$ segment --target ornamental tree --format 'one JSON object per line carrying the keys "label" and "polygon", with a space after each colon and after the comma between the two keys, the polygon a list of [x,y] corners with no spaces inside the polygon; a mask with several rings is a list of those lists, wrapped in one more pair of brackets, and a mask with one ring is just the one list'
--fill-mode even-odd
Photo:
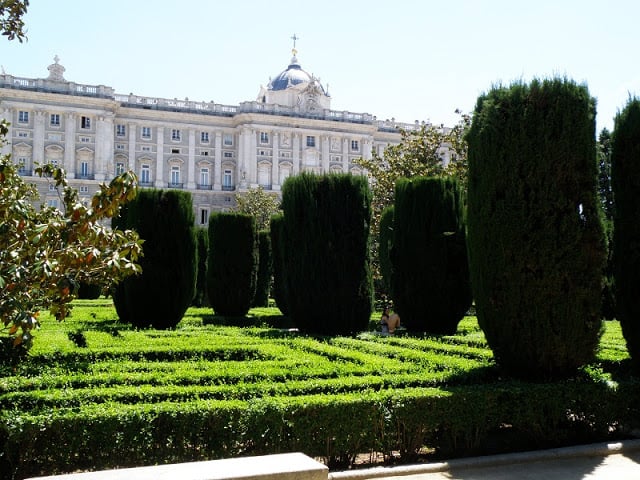
{"label": "ornamental tree", "polygon": [[280,212],[280,201],[277,194],[266,192],[262,186],[249,189],[244,193],[239,194],[236,198],[237,204],[236,210],[241,213],[247,214],[253,216],[256,221],[256,227],[258,231],[265,230],[269,230],[270,226],[270,220],[272,216]]}
{"label": "ornamental tree", "polygon": [[[48,309],[59,321],[68,316],[71,309],[70,302],[77,297],[78,286],[83,282],[101,285],[105,291],[124,278],[142,271],[136,262],[141,253],[141,241],[135,231],[112,230],[104,226],[104,220],[117,214],[121,205],[135,197],[137,185],[136,175],[130,171],[113,179],[109,185],[102,184],[89,205],[85,205],[80,201],[77,191],[68,185],[64,171],[49,164],[36,167],[35,173],[47,179],[59,192],[62,208],[58,209],[44,205],[38,208],[33,205],[39,199],[35,185],[26,184],[8,155],[0,157],[0,318],[4,341],[26,350],[32,345],[33,331],[38,325],[39,310]],[[6,122],[0,122],[0,142],[4,143],[8,128]]]}

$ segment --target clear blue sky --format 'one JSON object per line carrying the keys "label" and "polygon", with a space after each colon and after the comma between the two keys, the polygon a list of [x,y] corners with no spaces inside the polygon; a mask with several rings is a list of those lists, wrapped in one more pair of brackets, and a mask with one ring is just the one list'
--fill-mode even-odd
{"label": "clear blue sky", "polygon": [[111,85],[118,93],[209,101],[233,105],[256,98],[260,88],[289,64],[292,45],[291,35],[298,34],[298,57],[302,67],[329,85],[333,109],[372,113],[380,119],[394,118],[400,121],[428,120],[449,125],[457,122],[456,108],[471,112],[478,96],[495,84],[558,75],[586,84],[598,103],[598,128],[612,128],[614,114],[625,105],[630,94],[640,93],[639,31],[640,1],[544,0],[523,2],[514,0],[415,0],[375,1],[368,0],[278,1],[239,0],[225,1],[193,0],[31,0],[26,20],[29,40],[22,44],[0,39],[0,64],[11,75],[43,79],[55,54],[66,68],[65,78],[78,83]]}

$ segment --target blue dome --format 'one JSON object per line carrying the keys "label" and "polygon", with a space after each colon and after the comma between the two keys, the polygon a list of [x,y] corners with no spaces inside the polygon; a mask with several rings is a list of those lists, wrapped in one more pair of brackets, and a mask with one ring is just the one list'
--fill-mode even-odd
{"label": "blue dome", "polygon": [[269,87],[270,90],[284,90],[291,86],[306,82],[308,83],[312,81],[312,77],[307,72],[303,70],[297,62],[292,62],[288,67],[288,68],[280,73],[270,82]]}

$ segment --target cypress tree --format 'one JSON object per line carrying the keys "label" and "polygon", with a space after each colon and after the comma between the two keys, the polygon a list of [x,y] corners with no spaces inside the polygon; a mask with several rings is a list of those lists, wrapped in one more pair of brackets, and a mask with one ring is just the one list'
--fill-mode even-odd
{"label": "cypress tree", "polygon": [[287,316],[289,312],[287,304],[286,284],[284,264],[284,218],[283,214],[276,214],[271,217],[270,224],[270,231],[272,251],[273,285],[273,296],[277,306],[283,315]]}
{"label": "cypress tree", "polygon": [[267,307],[272,283],[272,264],[271,243],[270,232],[267,230],[262,230],[258,232],[258,258],[259,258],[257,274],[256,291],[252,304],[255,307]]}
{"label": "cypress tree", "polygon": [[395,307],[407,329],[438,334],[453,334],[457,329],[457,325],[471,305],[472,298],[466,247],[462,195],[455,178],[415,177],[410,179],[400,179],[396,182],[392,260],[393,268],[392,279]]}
{"label": "cypress tree", "polygon": [[210,304],[217,315],[230,316],[245,316],[249,310],[255,294],[258,264],[258,244],[255,218],[251,215],[234,212],[211,213],[209,221],[209,256],[207,281]]}
{"label": "cypress tree", "polygon": [[623,110],[615,118],[611,155],[612,169],[612,184],[615,200],[614,223],[613,258],[615,281],[617,318],[620,322],[630,355],[636,366],[640,365],[640,197],[640,98],[631,98]]}
{"label": "cypress tree", "polygon": [[595,139],[595,102],[586,88],[565,79],[554,79],[495,88],[478,99],[471,127],[467,135],[469,172],[468,189],[468,245],[473,289],[479,323],[499,365],[509,373],[523,378],[558,377],[572,374],[580,367],[594,358],[602,327],[600,312],[602,276],[606,254],[597,187],[597,169]]}
{"label": "cypress tree", "polygon": [[203,227],[196,228],[197,252],[197,256],[198,260],[197,265],[196,290],[193,302],[193,305],[199,307],[208,306],[207,283],[207,272],[208,250],[208,229]]}
{"label": "cypress tree", "polygon": [[392,269],[390,257],[390,251],[392,246],[393,238],[394,206],[390,205],[382,211],[380,219],[378,239],[378,254],[380,270],[383,286],[387,294],[393,298],[392,291]]}
{"label": "cypress tree", "polygon": [[288,178],[283,186],[284,238],[286,257],[287,302],[293,323],[303,332],[325,335],[350,335],[367,328],[372,308],[372,283],[369,261],[369,225],[371,214],[371,194],[365,177],[346,174],[318,175],[304,173],[298,176]]}
{"label": "cypress tree", "polygon": [[130,277],[120,284],[114,293],[114,303],[120,319],[137,327],[172,328],[177,325],[192,302],[195,290],[197,257],[193,210],[191,196],[187,191],[146,189],[140,191],[135,199],[122,210],[118,218],[113,221],[116,228],[131,228],[137,231],[144,241],[143,248],[144,255],[139,262],[142,268],[142,275]]}

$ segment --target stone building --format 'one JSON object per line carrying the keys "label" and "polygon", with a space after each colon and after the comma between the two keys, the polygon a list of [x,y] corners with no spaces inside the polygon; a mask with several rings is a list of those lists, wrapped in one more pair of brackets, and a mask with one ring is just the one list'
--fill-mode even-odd
{"label": "stone building", "polygon": [[21,173],[39,186],[42,203],[57,206],[60,202],[57,192],[47,182],[33,175],[34,164],[53,163],[65,168],[71,185],[79,190],[81,198],[88,200],[103,182],[128,169],[137,173],[141,187],[185,189],[192,193],[197,224],[206,224],[210,212],[234,207],[236,194],[260,186],[267,190],[279,191],[285,179],[302,171],[362,173],[353,160],[360,157],[370,158],[374,149],[382,156],[385,146],[400,141],[399,128],[410,129],[419,125],[378,120],[370,114],[331,110],[331,97],[320,81],[301,67],[295,48],[289,65],[260,89],[256,100],[233,105],[118,94],[110,87],[102,85],[86,85],[65,79],[65,70],[56,56],[46,78],[36,79],[18,77],[2,72],[0,76],[0,117],[11,123],[8,141],[0,153],[11,153],[15,162],[21,165]]}

